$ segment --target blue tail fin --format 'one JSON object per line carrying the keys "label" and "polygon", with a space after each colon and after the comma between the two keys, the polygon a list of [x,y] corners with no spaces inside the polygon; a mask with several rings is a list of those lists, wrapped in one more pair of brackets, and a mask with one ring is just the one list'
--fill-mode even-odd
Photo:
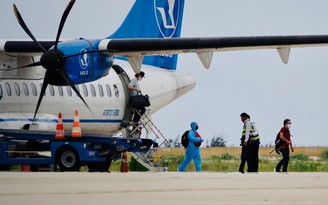
{"label": "blue tail fin", "polygon": [[[169,38],[180,37],[183,16],[184,0],[136,0],[132,8],[122,24],[116,32],[112,35],[108,37],[108,39],[129,38]],[[145,56],[143,60],[143,64],[164,68],[175,70],[176,68],[178,56],[176,55],[159,55],[157,56]],[[127,58],[120,58],[123,59]]]}

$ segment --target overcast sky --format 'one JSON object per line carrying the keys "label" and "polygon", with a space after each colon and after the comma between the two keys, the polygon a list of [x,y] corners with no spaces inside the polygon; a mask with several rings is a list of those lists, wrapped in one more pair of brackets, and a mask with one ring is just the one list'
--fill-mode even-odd
{"label": "overcast sky", "polygon": [[[292,131],[294,144],[308,146],[312,145],[321,146],[328,146],[328,123],[326,119],[328,112],[328,83],[327,79],[328,69],[328,47],[292,49],[289,64],[283,64],[276,50],[246,51],[215,53],[210,70],[205,70],[195,54],[179,55],[178,71],[191,73],[196,78],[197,84],[195,89],[152,116],[156,124],[167,138],[173,138],[181,134],[188,128],[191,121],[197,121],[200,126],[199,132],[204,138],[209,140],[216,135],[224,135],[228,145],[238,145],[242,129],[242,124],[239,116],[242,111],[251,114],[251,120],[255,121],[260,131],[262,145],[272,143],[285,118],[291,118],[293,123]],[[231,0],[227,1],[219,0],[186,0],[185,5],[182,32],[183,37],[243,36],[272,35],[297,35],[328,34],[328,1],[324,0],[311,1],[307,0],[247,0]],[[25,21],[34,35],[40,39],[54,39],[62,13],[69,0],[59,0],[55,1],[47,0],[1,0],[0,5],[0,39],[17,38],[28,38],[15,19],[12,9],[12,4],[16,3]],[[121,23],[135,0],[116,1],[112,0],[77,0],[69,16],[62,34],[62,38],[102,38],[112,34]]]}

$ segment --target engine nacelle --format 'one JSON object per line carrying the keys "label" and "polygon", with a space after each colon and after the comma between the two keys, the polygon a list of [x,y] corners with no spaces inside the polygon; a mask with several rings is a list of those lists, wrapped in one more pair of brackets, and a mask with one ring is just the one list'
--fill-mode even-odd
{"label": "engine nacelle", "polygon": [[[111,67],[113,63],[114,58],[110,55],[105,55],[96,51],[98,51],[99,40],[93,40],[79,39],[77,40],[73,40],[61,42],[58,45],[58,49],[66,56],[81,54],[74,56],[70,57],[65,60],[64,68],[67,72],[70,78],[74,84],[79,84],[93,81],[98,79],[106,75]],[[53,84],[60,84],[58,80],[58,83]],[[89,52],[93,50],[95,52]]]}

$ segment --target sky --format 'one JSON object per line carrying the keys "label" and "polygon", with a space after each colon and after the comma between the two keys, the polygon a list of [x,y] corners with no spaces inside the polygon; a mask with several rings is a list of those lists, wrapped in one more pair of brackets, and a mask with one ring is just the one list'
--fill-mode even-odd
{"label": "sky", "polygon": [[[238,146],[243,124],[240,120],[240,113],[247,112],[259,128],[262,145],[272,144],[285,118],[290,118],[293,123],[291,131],[293,136],[292,141],[297,146],[328,146],[327,120],[328,90],[328,47],[315,47],[311,48],[296,48],[291,50],[290,59],[287,65],[283,64],[276,50],[239,51],[214,53],[210,70],[204,69],[196,54],[184,54],[179,56],[177,72],[191,73],[195,77],[197,84],[193,90],[153,115],[153,120],[156,125],[167,138],[175,138],[189,128],[190,121],[196,121],[199,125],[199,131],[203,138],[210,141],[214,136],[221,136],[225,138],[228,146]],[[328,34],[328,1],[324,0],[309,1],[305,0],[276,0],[272,1],[254,0],[214,0],[186,0],[185,5],[181,37],[265,36],[270,35],[301,35]],[[83,37],[88,38],[103,38],[114,32],[122,22],[133,4],[134,0],[117,1],[113,0],[77,0],[68,18],[61,37],[67,39]],[[6,0],[0,2],[0,39],[28,38],[15,19],[12,9],[12,4],[16,3],[25,21],[37,39],[54,39],[61,16],[69,0],[59,0],[55,1],[47,0]]]}

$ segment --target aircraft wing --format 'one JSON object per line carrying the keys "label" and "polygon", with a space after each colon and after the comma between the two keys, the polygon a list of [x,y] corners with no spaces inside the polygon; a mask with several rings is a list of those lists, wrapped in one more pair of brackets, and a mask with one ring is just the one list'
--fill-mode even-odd
{"label": "aircraft wing", "polygon": [[[238,37],[209,37],[187,38],[146,38],[123,39],[107,39],[101,40],[97,49],[91,52],[101,52],[116,56],[126,56],[128,59],[135,72],[139,72],[142,64],[143,56],[148,55],[168,54],[191,53],[197,53],[197,54],[205,68],[209,68],[213,56],[213,52],[222,51],[248,50],[263,49],[277,49],[281,58],[284,63],[288,63],[290,49],[296,47],[328,46],[328,35],[295,35],[291,36],[260,36]],[[0,61],[4,53],[9,54],[12,56],[33,56],[42,54],[42,50],[32,41],[17,41],[0,41]],[[54,41],[39,41],[42,46],[46,49],[50,49],[55,43]]]}
{"label": "aircraft wing", "polygon": [[[0,40],[0,54],[6,53],[11,56],[31,56],[42,55],[43,53],[39,46],[34,43],[33,41],[27,40]],[[55,43],[55,41],[39,41],[39,42],[45,49],[49,50]]]}
{"label": "aircraft wing", "polygon": [[159,39],[155,38],[145,39],[108,39],[102,40],[99,46],[99,50],[107,50],[110,54],[115,55],[127,56],[130,63],[136,72],[141,69],[142,57],[145,55],[166,54],[189,53],[197,53],[197,54],[205,68],[209,68],[212,58],[213,52],[222,51],[247,50],[264,49],[277,49],[282,60],[285,64],[288,63],[290,49],[294,47],[328,46],[328,35],[296,35],[292,36],[261,36],[239,37],[211,37],[189,38],[164,38]]}

